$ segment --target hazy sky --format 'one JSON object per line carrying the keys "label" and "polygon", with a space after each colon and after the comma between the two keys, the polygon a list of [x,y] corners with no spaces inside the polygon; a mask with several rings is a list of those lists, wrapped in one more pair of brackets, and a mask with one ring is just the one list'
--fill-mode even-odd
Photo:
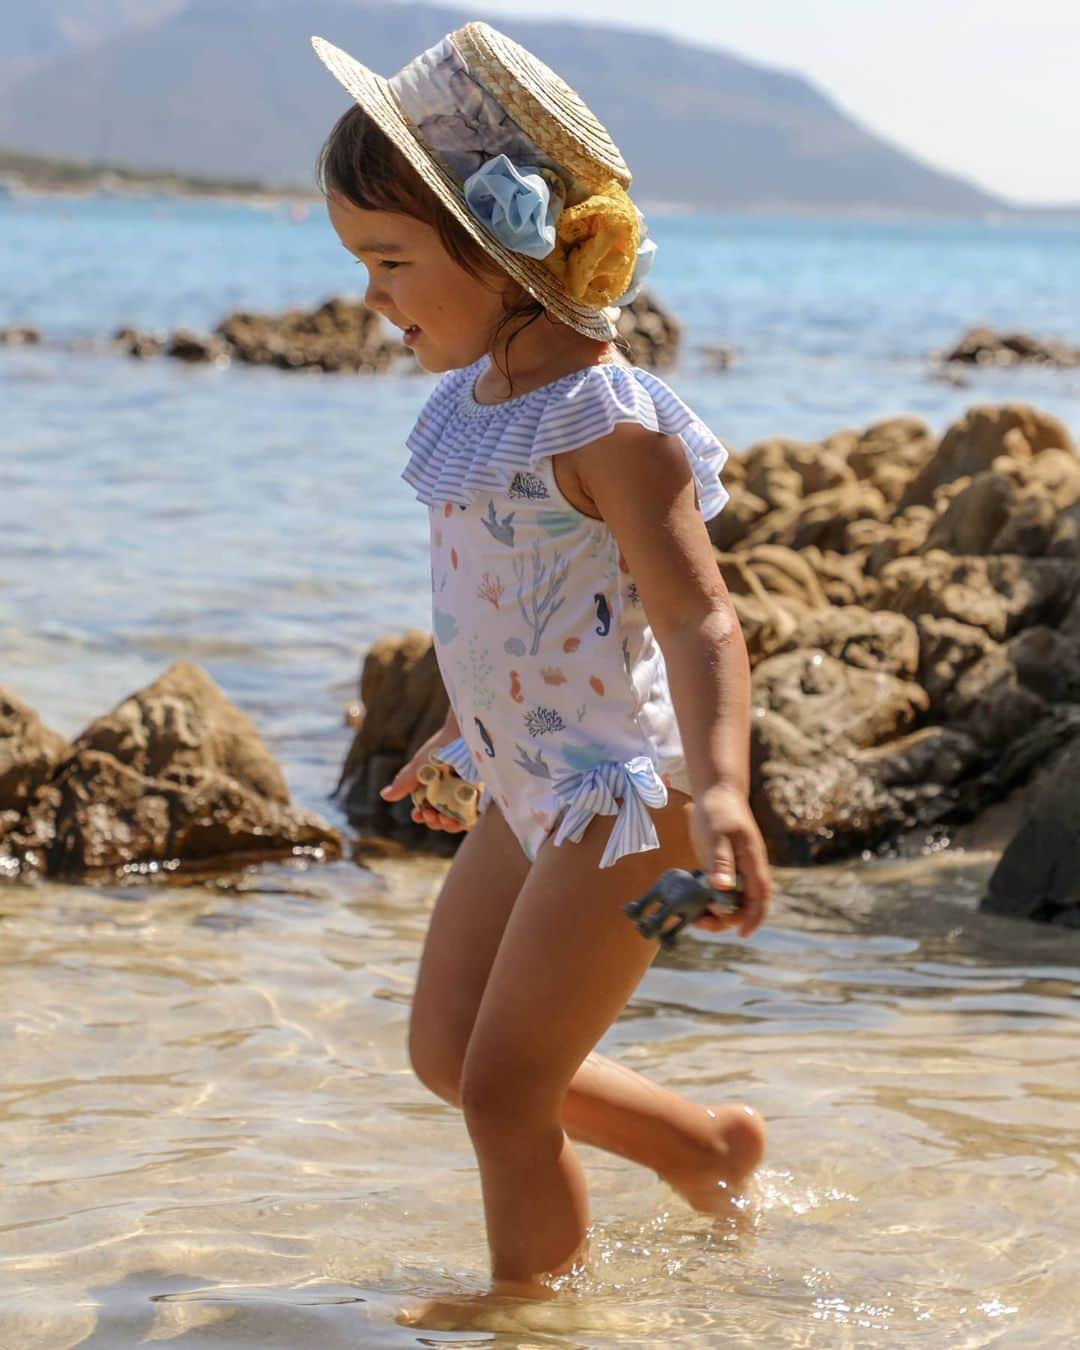
{"label": "hazy sky", "polygon": [[760,63],[802,72],[861,122],[923,159],[1009,197],[1028,202],[1080,202],[1080,0],[750,0],[567,0],[480,0],[476,14],[554,15],[666,31],[701,45],[717,46]]}

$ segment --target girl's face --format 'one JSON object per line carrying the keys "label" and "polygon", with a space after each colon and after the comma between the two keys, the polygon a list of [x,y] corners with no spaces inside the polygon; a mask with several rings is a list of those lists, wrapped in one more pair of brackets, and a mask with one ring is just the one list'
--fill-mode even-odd
{"label": "girl's face", "polygon": [[329,219],[344,247],[365,265],[369,279],[363,302],[408,334],[408,343],[424,370],[435,373],[471,365],[489,350],[491,334],[504,312],[503,293],[511,300],[515,283],[495,273],[487,283],[477,280],[456,263],[446,251],[435,227],[402,213],[362,209],[334,193],[326,199]]}

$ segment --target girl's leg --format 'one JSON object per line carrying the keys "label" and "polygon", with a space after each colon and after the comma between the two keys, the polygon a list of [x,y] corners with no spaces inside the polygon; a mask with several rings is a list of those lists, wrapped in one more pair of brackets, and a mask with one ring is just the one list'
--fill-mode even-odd
{"label": "girl's leg", "polygon": [[[491,806],[462,843],[447,874],[429,926],[412,1005],[409,1040],[411,1060],[419,1079],[442,1099],[459,1106],[462,1068],[483,994],[512,909],[531,868],[500,812]],[[737,1183],[757,1164],[763,1148],[764,1130],[759,1118],[747,1106],[702,1106],[689,1101],[593,1050],[574,1074],[562,1106],[561,1122],[571,1137],[648,1167],[681,1192],[691,1205],[704,1210],[723,1210],[728,1194],[725,1187]],[[643,890],[666,865],[692,865],[687,854],[658,862],[656,854],[639,855],[650,873],[638,889]],[[619,877],[619,904],[636,891],[623,869],[631,860],[597,875]],[[576,853],[603,833],[602,821],[579,845],[566,845],[556,853]],[[574,920],[561,934],[564,944],[577,941]],[[646,965],[653,945],[637,938]],[[620,915],[621,926],[634,937],[632,926]]]}
{"label": "girl's leg", "polygon": [[[581,1165],[562,1127],[569,1090],[589,1052],[626,1003],[654,955],[655,947],[641,938],[620,910],[624,900],[644,890],[666,866],[685,865],[690,858],[685,797],[674,792],[669,806],[654,815],[662,848],[623,859],[614,868],[599,870],[598,863],[612,825],[601,816],[590,824],[580,844],[555,847],[550,840],[543,846],[516,899],[485,987],[462,1070],[461,1099],[479,1162],[496,1290],[535,1290],[538,1276],[567,1270],[583,1248],[589,1214]],[[605,1135],[629,1156],[653,1156],[652,1149],[663,1148],[667,1100],[651,1090],[628,1089],[640,1108],[632,1120],[617,1108],[615,1124],[600,1097],[579,1097],[572,1110],[593,1142]],[[677,1098],[676,1118],[694,1127],[697,1109]],[[610,1089],[616,1075],[601,1070]]]}

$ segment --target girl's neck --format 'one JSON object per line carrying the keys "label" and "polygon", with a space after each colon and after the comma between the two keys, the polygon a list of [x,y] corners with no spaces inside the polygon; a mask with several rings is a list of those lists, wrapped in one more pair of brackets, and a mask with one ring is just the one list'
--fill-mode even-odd
{"label": "girl's neck", "polygon": [[[477,380],[474,392],[482,403],[496,403],[517,397],[588,366],[621,362],[622,358],[610,342],[595,341],[543,316],[528,327],[520,329],[516,335],[501,335],[495,349],[488,353],[488,364]],[[509,372],[513,385],[508,381],[504,372]]]}

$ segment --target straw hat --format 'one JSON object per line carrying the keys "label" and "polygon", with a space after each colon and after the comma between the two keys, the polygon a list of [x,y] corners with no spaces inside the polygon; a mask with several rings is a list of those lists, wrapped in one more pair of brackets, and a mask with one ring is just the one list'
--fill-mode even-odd
{"label": "straw hat", "polygon": [[[575,92],[529,51],[483,22],[473,22],[451,33],[388,80],[318,36],[311,39],[319,59],[402,153],[418,175],[473,239],[557,319],[597,341],[615,337],[618,311],[601,287],[582,295],[581,268],[598,268],[597,255],[613,239],[615,251],[605,255],[628,266],[617,291],[624,292],[645,232],[643,219],[625,193],[632,175],[607,131]],[[471,174],[504,153],[514,165],[534,167],[551,185],[559,239],[549,258],[538,258],[507,247],[470,208],[463,187]],[[560,210],[557,192],[566,193]]]}

